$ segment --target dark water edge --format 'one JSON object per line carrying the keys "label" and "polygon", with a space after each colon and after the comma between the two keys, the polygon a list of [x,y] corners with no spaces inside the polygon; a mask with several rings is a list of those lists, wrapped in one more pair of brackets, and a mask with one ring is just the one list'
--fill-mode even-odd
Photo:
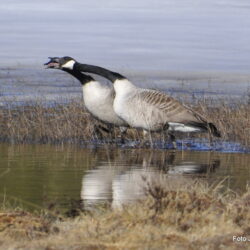
{"label": "dark water edge", "polygon": [[[214,140],[211,144],[208,139],[204,138],[201,139],[197,138],[194,139],[188,139],[176,140],[177,146],[176,150],[181,151],[198,151],[202,152],[211,151],[225,153],[250,153],[250,148],[245,147],[240,144],[241,143],[224,141]],[[155,150],[159,149],[160,150],[173,150],[173,146],[171,142],[167,141],[153,141],[151,145],[150,141],[145,144],[147,145],[141,145],[141,141],[129,140],[125,140],[124,144],[117,140],[108,141],[96,140],[90,140],[92,141],[84,142],[80,143],[81,147],[88,148],[103,148],[108,144],[110,147],[115,148],[127,149],[150,148]]]}
{"label": "dark water edge", "polygon": [[239,153],[250,154],[250,148],[242,145],[238,142],[223,141],[215,139],[211,142],[206,138],[176,139],[176,149],[173,148],[173,144],[168,140],[164,141],[158,140],[153,140],[152,143],[148,141],[142,144],[142,140],[133,140],[125,139],[122,143],[119,138],[117,139],[99,139],[85,140],[68,138],[56,140],[51,140],[47,138],[42,138],[38,140],[25,140],[25,142],[19,142],[13,138],[0,138],[0,143],[7,143],[11,145],[46,145],[46,144],[55,146],[60,145],[73,145],[80,148],[87,149],[104,149],[108,148],[113,149],[142,149],[163,150],[190,151],[205,152],[212,151],[210,152],[231,153]]}

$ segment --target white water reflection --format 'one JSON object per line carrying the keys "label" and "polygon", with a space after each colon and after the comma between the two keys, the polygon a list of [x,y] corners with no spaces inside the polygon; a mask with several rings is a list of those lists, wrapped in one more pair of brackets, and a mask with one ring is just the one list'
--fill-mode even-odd
{"label": "white water reflection", "polygon": [[208,154],[204,157],[196,157],[192,159],[189,154],[181,154],[173,152],[145,151],[139,150],[129,154],[125,152],[116,156],[110,163],[97,164],[95,168],[88,171],[83,177],[82,183],[81,198],[83,200],[85,208],[91,207],[99,203],[106,202],[110,202],[113,207],[120,207],[124,204],[131,202],[144,197],[145,193],[145,187],[146,183],[150,183],[159,180],[163,180],[169,182],[174,182],[181,178],[183,183],[183,181],[191,181],[194,176],[205,176],[210,173],[215,171],[220,166],[220,162],[218,159],[214,158],[212,154]]}
{"label": "white water reflection", "polygon": [[19,200],[33,204],[42,208],[46,208],[48,204],[55,203],[62,208],[70,208],[70,200],[78,200],[82,197],[85,209],[99,203],[109,202],[116,207],[127,202],[131,202],[138,198],[142,198],[144,194],[143,189],[145,182],[142,177],[149,181],[164,181],[174,190],[191,184],[198,179],[203,182],[214,185],[224,179],[223,186],[224,190],[230,189],[236,192],[242,193],[250,183],[250,155],[246,154],[210,152],[178,151],[174,153],[168,150],[116,149],[112,148],[88,149],[68,146],[36,145],[20,145],[0,144],[0,176],[0,194],[4,197],[15,197]]}

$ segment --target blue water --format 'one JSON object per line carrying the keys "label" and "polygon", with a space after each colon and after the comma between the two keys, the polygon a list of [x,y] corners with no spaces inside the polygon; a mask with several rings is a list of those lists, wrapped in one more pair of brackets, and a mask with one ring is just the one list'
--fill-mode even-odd
{"label": "blue water", "polygon": [[[177,145],[176,150],[179,151],[188,151],[207,152],[211,151],[223,153],[250,153],[250,148],[245,147],[239,143],[230,141],[215,140],[210,143],[208,139],[204,138],[201,139],[197,138],[191,139],[177,139],[176,142]],[[104,148],[107,146],[111,148],[115,148],[117,147],[123,149],[151,149],[166,150],[166,152],[173,149],[173,144],[167,140],[165,141],[153,140],[152,143],[148,142],[143,145],[142,146],[141,141],[131,140],[127,140],[123,143],[118,139],[112,140],[106,139],[108,140],[102,140],[95,139],[88,141],[84,141],[81,143],[81,147],[91,149]]]}
{"label": "blue water", "polygon": [[223,141],[214,141],[211,145],[208,141],[204,139],[202,140],[187,140],[177,141],[177,148],[180,150],[185,150],[204,151],[213,151],[225,153],[250,153],[250,149],[243,146],[240,143]]}

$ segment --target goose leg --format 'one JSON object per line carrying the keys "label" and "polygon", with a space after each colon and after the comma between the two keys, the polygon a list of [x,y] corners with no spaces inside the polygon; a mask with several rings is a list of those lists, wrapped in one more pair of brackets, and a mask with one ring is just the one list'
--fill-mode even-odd
{"label": "goose leg", "polygon": [[167,132],[169,139],[170,137],[171,144],[172,142],[173,149],[177,149],[177,146],[175,136],[174,134],[168,131],[168,134]]}
{"label": "goose leg", "polygon": [[175,135],[171,133],[169,133],[170,139],[172,143],[174,149],[177,149],[176,138],[175,140]]}
{"label": "goose leg", "polygon": [[212,135],[210,130],[209,129],[208,136],[210,150],[213,150],[214,148],[214,143]]}
{"label": "goose leg", "polygon": [[125,142],[125,136],[127,129],[126,127],[119,127],[121,135],[120,138],[122,144],[126,143]]}
{"label": "goose leg", "polygon": [[162,131],[161,134],[161,147],[164,148],[165,147],[166,135],[165,131]]}
{"label": "goose leg", "polygon": [[140,146],[144,147],[147,146],[149,140],[148,137],[149,136],[148,131],[144,130],[143,131],[143,140],[140,144]]}
{"label": "goose leg", "polygon": [[108,125],[109,126],[105,127],[100,124],[95,124],[94,127],[94,134],[95,134],[97,139],[104,139],[104,133],[109,134],[111,133],[111,135],[113,130],[112,127]]}
{"label": "goose leg", "polygon": [[140,143],[139,145],[140,147],[144,147],[148,148],[150,145],[152,149],[153,146],[152,143],[152,139],[150,134],[147,130],[143,130],[143,139]]}
{"label": "goose leg", "polygon": [[175,135],[169,132],[168,133],[169,137],[171,142],[173,146],[173,149],[177,149],[177,146],[176,139]]}
{"label": "goose leg", "polygon": [[102,133],[100,128],[99,125],[94,124],[93,131],[94,137],[97,139],[103,139],[103,133]]}
{"label": "goose leg", "polygon": [[163,131],[167,131],[167,134],[170,139],[171,143],[172,143],[173,149],[177,149],[176,139],[174,134],[170,132],[169,131],[169,125],[170,124],[166,123],[163,128]]}
{"label": "goose leg", "polygon": [[148,136],[148,131],[144,130],[143,131],[143,139],[145,140],[149,139],[147,138]]}

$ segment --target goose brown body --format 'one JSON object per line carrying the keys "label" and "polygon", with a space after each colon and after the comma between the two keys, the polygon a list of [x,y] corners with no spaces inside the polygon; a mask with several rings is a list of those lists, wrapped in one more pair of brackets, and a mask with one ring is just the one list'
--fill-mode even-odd
{"label": "goose brown body", "polygon": [[207,119],[198,113],[187,107],[172,97],[159,91],[147,89],[138,88],[127,80],[117,80],[114,84],[116,95],[114,102],[114,109],[118,116],[125,120],[130,126],[150,131],[158,131],[168,129],[171,131],[192,132],[203,132],[207,131],[211,132],[216,136],[220,136],[219,132],[213,124],[207,121]]}

